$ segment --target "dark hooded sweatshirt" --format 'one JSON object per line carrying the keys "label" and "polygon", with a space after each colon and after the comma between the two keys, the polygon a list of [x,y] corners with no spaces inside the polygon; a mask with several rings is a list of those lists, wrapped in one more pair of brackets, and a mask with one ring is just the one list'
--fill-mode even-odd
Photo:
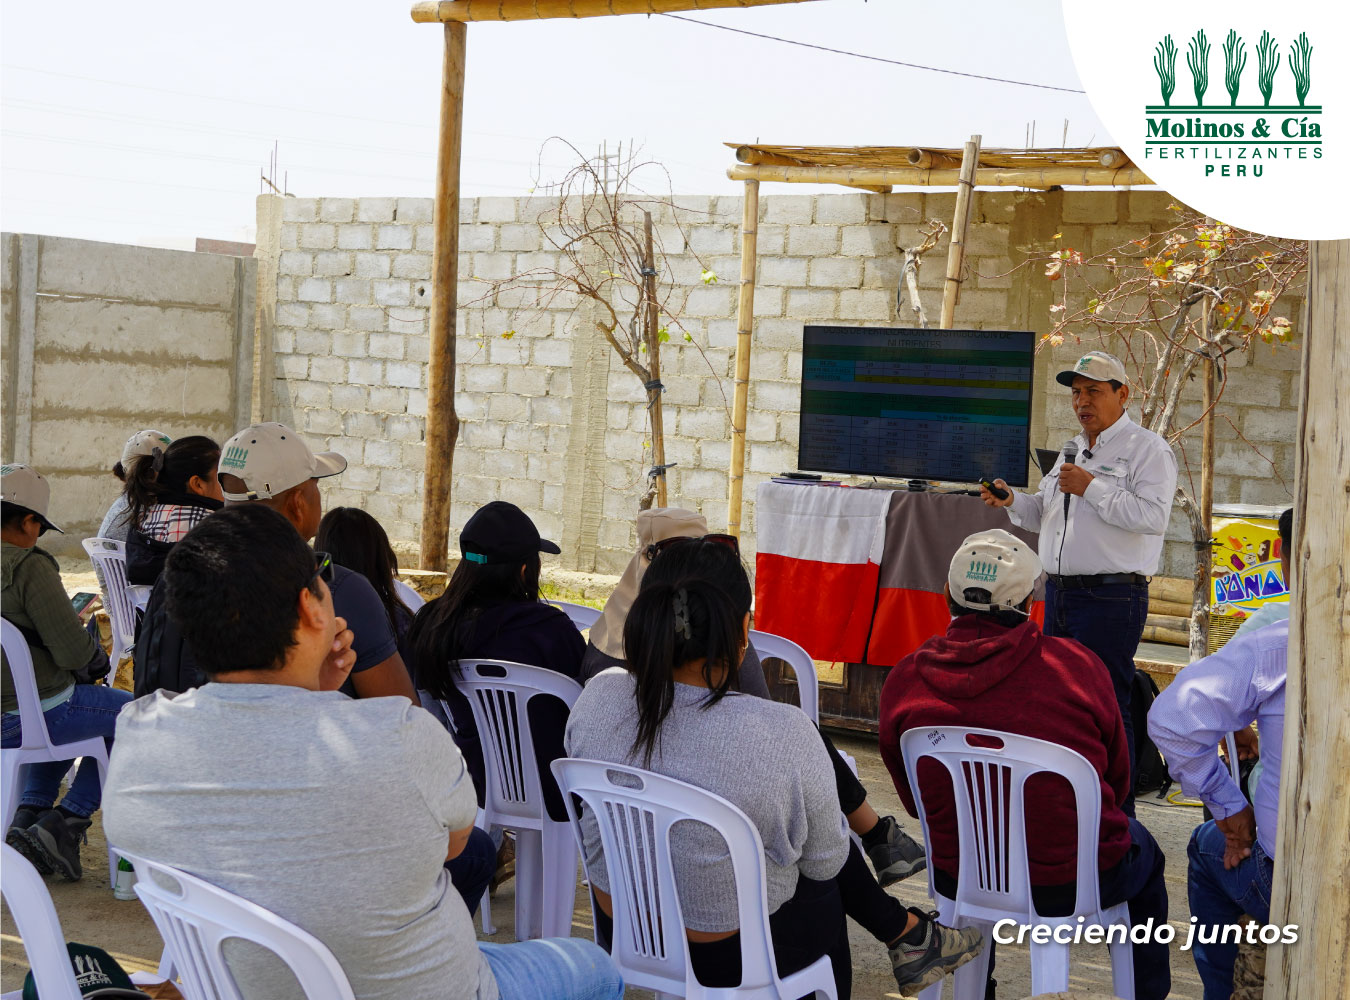
{"label": "dark hooded sweatshirt", "polygon": [[[946,634],[929,639],[888,674],[880,699],[880,750],[908,813],[917,815],[899,747],[900,736],[909,729],[950,725],[994,729],[1041,739],[1071,748],[1087,758],[1100,777],[1102,799],[1098,855],[1099,869],[1105,870],[1119,863],[1131,844],[1126,817],[1120,806],[1128,791],[1130,771],[1122,720],[1107,669],[1096,655],[1075,640],[1045,636],[1033,620],[1008,628],[973,614],[953,619]],[[1075,881],[1077,823],[1072,789],[1064,779],[1038,774],[1027,781],[1025,810],[1033,886],[1063,885]],[[955,807],[947,771],[936,760],[921,760],[917,777],[923,789],[934,868],[955,877],[959,870]]]}

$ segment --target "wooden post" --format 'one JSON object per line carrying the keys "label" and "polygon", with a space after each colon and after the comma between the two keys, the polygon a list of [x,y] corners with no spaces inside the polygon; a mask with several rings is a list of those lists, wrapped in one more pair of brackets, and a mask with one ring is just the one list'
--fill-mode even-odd
{"label": "wooden post", "polygon": [[1295,550],[1291,555],[1292,592],[1277,847],[1269,923],[1298,925],[1297,944],[1271,946],[1266,961],[1265,1000],[1303,1000],[1350,996],[1350,836],[1350,781],[1350,625],[1345,597],[1350,591],[1350,417],[1350,343],[1345,333],[1350,310],[1350,240],[1312,242],[1300,396],[1300,428],[1296,456]]}
{"label": "wooden post", "polygon": [[978,163],[981,141],[981,135],[972,135],[971,140],[965,144],[959,178],[949,249],[940,322],[941,329],[951,329],[960,288],[962,270],[964,262],[964,249],[973,198],[973,190]]}
{"label": "wooden post", "polygon": [[660,381],[659,308],[656,293],[656,274],[653,239],[653,226],[651,213],[644,210],[645,257],[644,268],[645,324],[650,382],[655,387],[648,390],[648,401],[652,438],[653,467],[657,470],[655,476],[656,495],[655,506],[662,509],[667,506],[667,485],[663,428],[662,389],[657,385]]}
{"label": "wooden post", "polygon": [[466,24],[452,21],[444,26],[444,53],[433,221],[434,231],[432,293],[429,338],[428,397],[427,405],[420,569],[443,571],[447,568],[452,486],[453,454],[459,427],[455,406],[457,282],[459,222],[460,162],[466,44]]}
{"label": "wooden post", "polygon": [[732,443],[730,459],[728,501],[728,533],[740,538],[745,458],[745,440],[756,268],[759,181],[746,180],[743,207],[740,281],[737,314],[737,342],[733,405]]}

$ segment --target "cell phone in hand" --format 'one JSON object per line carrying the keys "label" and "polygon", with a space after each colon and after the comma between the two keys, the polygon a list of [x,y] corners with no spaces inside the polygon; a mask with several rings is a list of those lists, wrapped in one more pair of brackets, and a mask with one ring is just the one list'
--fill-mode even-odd
{"label": "cell phone in hand", "polygon": [[72,606],[77,614],[83,617],[93,601],[99,597],[97,593],[81,592],[77,592],[71,599]]}

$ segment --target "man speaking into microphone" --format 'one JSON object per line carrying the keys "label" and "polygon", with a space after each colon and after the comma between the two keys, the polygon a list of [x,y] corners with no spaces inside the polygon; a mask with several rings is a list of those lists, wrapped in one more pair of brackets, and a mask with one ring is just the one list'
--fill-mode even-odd
{"label": "man speaking into microphone", "polygon": [[1060,466],[1041,480],[1035,495],[1012,492],[1001,479],[994,483],[1009,495],[1001,501],[982,486],[980,495],[987,505],[1006,507],[1013,523],[1040,534],[1039,555],[1047,573],[1045,635],[1074,638],[1097,654],[1109,670],[1122,714],[1133,768],[1135,745],[1130,706],[1135,669],[1134,658],[1147,615],[1149,577],[1156,573],[1175,492],[1177,467],[1172,449],[1161,436],[1134,423],[1125,410],[1130,392],[1124,367],[1118,357],[1092,350],[1055,378],[1071,390],[1071,401],[1081,432],[1065,445]]}

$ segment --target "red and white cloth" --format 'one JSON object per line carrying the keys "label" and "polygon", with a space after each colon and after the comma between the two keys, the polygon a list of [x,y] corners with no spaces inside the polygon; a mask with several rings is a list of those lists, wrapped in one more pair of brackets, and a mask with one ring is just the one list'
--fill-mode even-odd
{"label": "red and white cloth", "polygon": [[886,534],[886,517],[891,498],[890,491],[768,483],[758,486],[756,501],[757,548],[756,565],[756,628],[792,639],[818,659],[858,663],[864,658],[875,603]]}

